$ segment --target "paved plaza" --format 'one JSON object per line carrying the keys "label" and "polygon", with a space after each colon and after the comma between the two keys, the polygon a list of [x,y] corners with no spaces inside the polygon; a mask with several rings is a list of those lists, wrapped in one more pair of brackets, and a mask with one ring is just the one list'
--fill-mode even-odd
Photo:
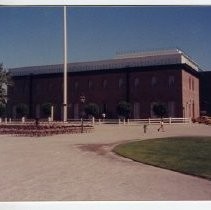
{"label": "paved plaza", "polygon": [[154,138],[172,136],[211,136],[211,126],[201,125],[165,125],[165,132],[157,132],[158,125],[150,125],[145,135],[142,126],[112,125],[101,125],[95,126],[95,131],[91,133],[64,135],[57,135],[49,137],[42,137],[38,138],[26,137],[0,136],[0,201],[85,201],[89,200],[106,201],[117,200],[115,201],[167,200],[211,200],[211,181],[204,179],[146,165],[120,157],[112,153],[111,150],[116,144],[133,140]]}

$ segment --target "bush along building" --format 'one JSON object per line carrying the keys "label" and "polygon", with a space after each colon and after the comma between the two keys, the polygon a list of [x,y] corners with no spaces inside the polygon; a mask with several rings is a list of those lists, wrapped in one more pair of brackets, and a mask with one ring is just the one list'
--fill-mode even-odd
{"label": "bush along building", "polygon": [[[199,116],[199,75],[200,70],[198,65],[182,51],[177,49],[120,55],[114,59],[89,62],[72,63],[68,64],[68,76],[67,80],[68,88],[68,119],[73,118],[80,118],[84,104],[81,104],[80,97],[82,94],[86,99],[85,104],[92,103],[99,105],[99,113],[105,113],[107,118],[118,118],[117,107],[120,101],[125,101],[130,103],[131,107],[130,118],[143,118],[156,117],[153,108],[156,105],[162,105],[166,108],[165,117],[189,117],[191,118]],[[10,69],[14,84],[8,91],[9,96],[8,109],[13,118],[17,117],[16,107],[20,104],[25,104],[28,108],[27,118],[42,117],[41,107],[47,103],[52,105],[52,111],[55,119],[62,119],[63,87],[63,64],[55,65],[37,66],[17,68]]]}

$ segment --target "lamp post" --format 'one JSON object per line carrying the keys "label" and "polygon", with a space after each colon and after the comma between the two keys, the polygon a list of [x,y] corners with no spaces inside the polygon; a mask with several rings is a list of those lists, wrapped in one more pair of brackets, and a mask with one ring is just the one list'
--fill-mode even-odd
{"label": "lamp post", "polygon": [[63,78],[64,82],[63,80],[64,85],[63,96],[63,121],[66,122],[67,120],[67,19],[66,10],[66,6],[64,6],[64,76]]}
{"label": "lamp post", "polygon": [[84,125],[84,104],[86,99],[84,95],[83,95],[81,96],[80,97],[80,101],[82,105],[81,119],[81,133],[83,133]]}

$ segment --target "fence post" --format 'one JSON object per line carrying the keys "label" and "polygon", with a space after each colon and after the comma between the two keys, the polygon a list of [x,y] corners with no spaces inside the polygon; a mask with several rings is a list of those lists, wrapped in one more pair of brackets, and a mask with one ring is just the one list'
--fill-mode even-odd
{"label": "fence post", "polygon": [[0,123],[2,123],[2,118],[0,118]]}
{"label": "fence post", "polygon": [[123,120],[123,124],[125,125],[125,117]]}
{"label": "fence post", "polygon": [[100,124],[101,124],[101,120],[100,117],[98,121],[99,123]]}
{"label": "fence post", "polygon": [[172,118],[170,116],[169,120],[169,124],[173,123],[172,122]]}
{"label": "fence post", "polygon": [[118,122],[119,126],[121,122],[120,118],[119,117]]}
{"label": "fence post", "polygon": [[23,122],[21,123],[25,123],[25,117],[22,117],[21,121]]}
{"label": "fence post", "polygon": [[148,124],[151,124],[150,119],[149,117],[148,120]]}
{"label": "fence post", "polygon": [[54,106],[51,106],[51,118],[50,116],[52,122],[54,119]]}
{"label": "fence post", "polygon": [[9,123],[13,122],[12,121],[10,117],[9,119]]}
{"label": "fence post", "polygon": [[92,123],[93,127],[95,123],[95,118],[93,116],[92,118]]}

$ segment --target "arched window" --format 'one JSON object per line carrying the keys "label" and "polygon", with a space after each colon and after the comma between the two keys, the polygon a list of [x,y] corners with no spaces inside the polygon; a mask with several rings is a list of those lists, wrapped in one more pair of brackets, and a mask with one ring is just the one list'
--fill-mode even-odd
{"label": "arched window", "polygon": [[194,90],[194,78],[192,78],[192,90]]}
{"label": "arched window", "polygon": [[189,88],[191,91],[191,77],[189,77]]}
{"label": "arched window", "polygon": [[93,85],[92,81],[90,80],[89,79],[88,84],[89,89],[92,89]]}
{"label": "arched window", "polygon": [[124,82],[122,78],[120,78],[119,81],[119,88],[122,88],[124,84]]}
{"label": "arched window", "polygon": [[169,82],[169,87],[172,87],[174,85],[175,81],[174,76],[169,76],[169,79],[168,84]]}
{"label": "arched window", "polygon": [[138,87],[140,83],[140,79],[139,78],[135,78],[134,82],[134,86],[137,87]]}
{"label": "arched window", "polygon": [[78,90],[79,84],[77,80],[74,84],[74,89],[77,90]]}
{"label": "arched window", "polygon": [[151,80],[151,85],[152,87],[156,86],[157,82],[157,79],[154,75]]}
{"label": "arched window", "polygon": [[104,78],[103,83],[102,85],[104,89],[107,88],[107,80],[105,79]]}

